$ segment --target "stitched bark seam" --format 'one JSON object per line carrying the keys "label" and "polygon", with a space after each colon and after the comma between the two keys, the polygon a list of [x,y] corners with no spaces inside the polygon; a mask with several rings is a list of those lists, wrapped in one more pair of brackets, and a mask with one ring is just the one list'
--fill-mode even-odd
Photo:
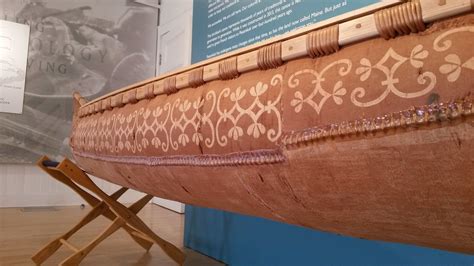
{"label": "stitched bark seam", "polygon": [[282,163],[286,161],[286,158],[280,150],[275,150],[269,149],[267,150],[260,150],[222,154],[186,155],[156,156],[127,156],[105,155],[98,155],[84,152],[74,151],[74,155],[81,157],[104,161],[119,163],[153,166],[226,166],[249,165],[258,165]]}

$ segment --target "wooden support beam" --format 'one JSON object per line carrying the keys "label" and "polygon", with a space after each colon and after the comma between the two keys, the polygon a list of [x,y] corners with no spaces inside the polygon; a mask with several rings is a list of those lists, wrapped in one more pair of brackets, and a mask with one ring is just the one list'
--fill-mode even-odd
{"label": "wooden support beam", "polygon": [[[75,183],[60,171],[56,168],[53,168],[44,166],[43,162],[51,160],[47,156],[43,156],[37,161],[36,165],[40,168],[58,181],[64,184],[69,187],[86,201],[90,206],[95,207],[99,205],[102,202],[81,188]],[[131,234],[135,230],[128,225],[124,225],[124,228],[129,235],[141,246],[146,250],[147,250],[151,247],[153,243],[137,237]],[[117,217],[105,204],[105,208],[101,214],[107,218],[112,221]],[[39,254],[41,251],[37,254],[39,262],[48,252],[44,251],[43,250],[44,254]],[[115,194],[123,189],[121,189],[115,193],[111,197],[115,197],[115,201],[121,194]],[[52,247],[55,246],[53,242],[50,243]],[[51,254],[59,248],[60,244],[59,245]],[[81,226],[71,234],[79,230]],[[48,256],[43,259],[46,259],[50,256]],[[126,190],[128,188],[122,188]],[[36,260],[36,255],[34,257]],[[96,218],[94,217],[92,220]],[[44,248],[47,249],[47,247]]]}
{"label": "wooden support beam", "polygon": [[66,240],[61,238],[59,241],[65,246],[68,247],[68,248],[76,253],[79,252],[79,248],[75,247],[74,245],[70,243]]}
{"label": "wooden support beam", "polygon": [[342,23],[339,26],[339,45],[344,46],[349,44],[376,37],[379,35],[378,31],[376,27],[374,15],[373,14]]}
{"label": "wooden support beam", "polygon": [[203,77],[204,81],[211,81],[219,78],[219,63],[215,63],[213,64],[212,64],[204,66],[203,71]]}
{"label": "wooden support beam", "polygon": [[473,3],[472,0],[424,0],[420,2],[422,9],[422,15],[424,23],[430,23],[434,21],[442,19],[460,14],[471,11]]}
{"label": "wooden support beam", "polygon": [[[118,216],[109,227],[108,227],[100,234],[88,244],[84,247],[75,251],[77,252],[61,262],[61,265],[76,265],[80,263],[96,246],[123,226],[127,222]],[[139,200],[130,207],[128,208],[135,214],[139,212],[139,211],[154,197],[150,195],[146,195]],[[146,236],[135,231],[131,233],[138,237],[140,237],[148,240]],[[151,238],[149,242],[154,242]]]}
{"label": "wooden support beam", "polygon": [[[38,161],[37,165],[57,180],[65,184],[71,188],[93,206],[93,209],[77,224],[66,233],[52,241],[35,254],[32,259],[37,265],[41,264],[63,245],[74,251],[73,255],[63,261],[60,265],[76,265],[86,257],[92,249],[118,229],[123,228],[130,234],[132,238],[147,251],[156,242],[169,256],[179,264],[183,264],[185,258],[183,252],[168,242],[162,239],[146,226],[136,214],[154,197],[150,195],[145,196],[128,208],[117,201],[119,197],[125,193],[128,189],[123,187],[118,190],[109,196],[94,184],[87,174],[85,173],[73,163],[67,159],[64,160],[55,167],[45,166],[44,161],[49,161],[48,157],[44,156]],[[113,221],[111,225],[86,246],[82,248],[78,248],[66,241],[76,232],[100,215],[103,215]],[[81,188],[80,186],[86,188],[90,191],[95,193],[102,201],[99,200]]]}
{"label": "wooden support beam", "polygon": [[70,238],[73,234],[80,230],[83,227],[99,216],[100,216],[106,207],[106,204],[100,204],[95,207],[79,222],[72,228],[67,232],[61,236],[60,236],[49,243],[36,253],[32,258],[33,262],[38,265],[42,264],[46,260],[59,249],[62,243],[62,240],[66,240]]}
{"label": "wooden support beam", "polygon": [[57,167],[60,171],[69,176],[71,180],[93,192],[104,201],[117,216],[125,220],[129,225],[147,235],[158,245],[162,248],[164,252],[170,256],[175,261],[179,264],[183,264],[185,257],[183,252],[172,244],[158,236],[134,213],[124,206],[111,198],[105,193],[79,168],[73,163],[67,159],[64,159]]}

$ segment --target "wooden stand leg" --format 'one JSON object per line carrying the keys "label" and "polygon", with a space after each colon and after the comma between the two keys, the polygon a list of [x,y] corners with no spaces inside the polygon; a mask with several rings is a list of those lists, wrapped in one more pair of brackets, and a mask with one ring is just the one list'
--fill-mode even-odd
{"label": "wooden stand leg", "polygon": [[[69,257],[62,262],[61,265],[77,265],[86,257],[89,252],[101,242],[111,235],[116,231],[122,227],[126,223],[121,217],[117,217],[112,224],[107,227],[104,231],[87,245],[74,254]],[[154,197],[150,195],[145,195],[142,199],[138,201],[129,208],[132,212],[137,213]]]}
{"label": "wooden stand leg", "polygon": [[[86,173],[85,173],[73,163],[67,159],[60,163],[53,166],[45,166],[44,161],[50,162],[48,158],[45,156],[38,161],[38,166],[57,180],[65,184],[81,196],[84,200],[94,207],[80,222],[63,235],[52,241],[34,255],[31,259],[38,265],[42,263],[53,254],[63,244],[75,253],[63,261],[60,265],[77,265],[101,242],[120,228],[124,228],[135,241],[141,246],[148,251],[151,246],[155,243],[159,245],[173,260],[180,264],[184,263],[184,253],[172,244],[162,239],[146,226],[136,214],[153,198],[148,194],[128,208],[116,200],[127,191],[127,188],[122,188],[109,196],[93,183]],[[113,221],[103,232],[83,248],[77,248],[67,241],[76,232],[100,215],[102,215]],[[102,201],[96,198],[80,187],[81,186],[96,194]]]}
{"label": "wooden stand leg", "polygon": [[[64,184],[69,187],[85,200],[89,205],[94,206],[98,205],[101,201],[96,198],[89,193],[84,190],[76,184],[66,175],[60,171],[56,168],[47,167],[42,163],[45,161],[49,161],[49,157],[43,155],[37,163],[37,166],[54,178],[58,181]],[[131,233],[136,231],[127,225],[124,225],[124,228],[131,237],[141,246],[148,251],[154,243],[143,238],[135,236],[137,235]],[[102,214],[107,218],[112,221],[117,217],[105,204],[106,208]],[[73,163],[69,161],[69,159],[68,162]]]}
{"label": "wooden stand leg", "polygon": [[[41,264],[53,254],[62,245],[61,240],[67,240],[75,233],[90,222],[102,214],[109,207],[105,203],[99,202],[86,216],[82,218],[80,222],[78,223],[66,233],[52,241],[35,254],[31,259],[37,264]],[[111,195],[112,198],[117,199],[125,192],[127,191],[127,188],[122,188]]]}
{"label": "wooden stand leg", "polygon": [[124,220],[131,226],[150,238],[158,245],[162,248],[165,253],[169,255],[172,259],[180,265],[184,263],[185,257],[184,253],[178,248],[167,241],[161,238],[152,231],[139,217],[126,207],[113,199],[99,188],[84,172],[73,163],[67,159],[64,159],[57,167],[63,174],[68,175],[71,180],[93,192],[106,203],[109,207],[116,215]]}

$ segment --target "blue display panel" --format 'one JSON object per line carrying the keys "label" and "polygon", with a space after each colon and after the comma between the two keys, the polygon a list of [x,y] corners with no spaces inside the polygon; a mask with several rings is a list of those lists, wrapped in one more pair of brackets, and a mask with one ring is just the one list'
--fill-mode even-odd
{"label": "blue display panel", "polygon": [[282,0],[275,1],[265,0],[195,0],[193,10],[193,36],[192,59],[193,63],[255,43],[283,33],[351,11],[380,2],[376,0]]}
{"label": "blue display panel", "polygon": [[205,208],[193,207],[186,205],[185,235],[185,246],[231,265],[463,265],[470,266],[474,265],[474,256],[409,245],[379,241],[374,241],[342,236],[254,217]]}

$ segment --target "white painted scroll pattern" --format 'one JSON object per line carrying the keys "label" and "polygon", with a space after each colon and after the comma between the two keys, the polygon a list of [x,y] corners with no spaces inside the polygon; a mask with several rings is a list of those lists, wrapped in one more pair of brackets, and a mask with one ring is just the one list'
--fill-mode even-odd
{"label": "white painted scroll pattern", "polygon": [[[345,94],[350,95],[350,103],[358,107],[365,108],[377,105],[381,103],[390,95],[394,95],[398,97],[407,99],[420,97],[426,95],[434,89],[437,83],[437,78],[441,78],[440,74],[446,76],[445,78],[450,82],[456,82],[461,76],[463,71],[474,70],[474,57],[463,59],[459,54],[451,53],[445,56],[445,62],[439,66],[439,73],[428,71],[422,72],[416,78],[416,82],[422,87],[419,91],[406,92],[399,86],[400,78],[399,70],[402,66],[407,67],[412,67],[416,70],[421,70],[429,57],[439,56],[438,53],[448,51],[453,45],[453,41],[447,37],[454,34],[474,32],[474,26],[466,26],[449,30],[439,35],[433,42],[433,49],[431,53],[420,44],[413,47],[409,55],[402,55],[396,51],[393,47],[389,48],[381,59],[374,62],[367,58],[361,58],[359,65],[355,70],[355,74],[358,75],[361,82],[365,82],[376,72],[383,74],[384,78],[379,84],[383,89],[382,93],[374,99],[366,99],[367,90],[363,87],[356,87],[348,94],[347,89],[348,84],[343,85],[342,81],[337,81],[334,85],[332,92],[322,87],[321,83],[325,80],[324,74],[327,70],[336,65],[343,64],[347,66],[340,69],[339,74],[340,78],[347,75],[351,72],[352,61],[349,59],[343,59],[332,63],[327,66],[319,73],[313,69],[303,69],[292,74],[288,80],[288,86],[295,90],[293,98],[290,103],[295,113],[300,113],[305,105],[309,106],[319,115],[327,102],[331,97],[337,105],[343,105]],[[298,76],[308,74],[315,76],[311,83],[314,84],[309,95],[305,97],[304,92],[308,89],[300,83]]]}
{"label": "white painted scroll pattern", "polygon": [[[216,108],[219,118],[214,129],[216,130],[215,134],[217,143],[221,146],[226,146],[229,138],[237,140],[244,135],[244,130],[239,122],[243,117],[248,117],[252,120],[251,124],[247,126],[245,132],[248,136],[252,136],[257,139],[266,135],[267,139],[274,143],[281,134],[281,116],[280,111],[277,105],[280,101],[282,92],[280,91],[274,100],[269,100],[265,103],[261,101],[260,97],[266,93],[269,88],[268,84],[259,81],[256,85],[247,90],[243,90],[239,87],[231,93],[230,88],[226,88],[220,92],[217,102]],[[277,122],[274,128],[267,128],[264,124],[259,121],[264,113],[270,114],[274,114]],[[244,109],[239,102],[247,96],[247,91],[253,99],[253,103],[248,107]],[[270,85],[276,86],[283,81],[282,75],[277,74],[270,80]],[[225,98],[229,98],[233,103],[232,109],[224,109],[221,101]],[[229,119],[233,126],[226,132],[222,132],[221,124]],[[257,110],[255,113],[253,110]]]}
{"label": "white painted scroll pattern", "polygon": [[423,60],[429,56],[429,52],[424,49],[422,45],[417,45],[412,50],[409,57],[405,57],[399,54],[391,47],[380,60],[373,65],[369,59],[363,57],[360,61],[361,66],[356,69],[356,74],[360,76],[360,81],[366,81],[370,77],[374,70],[381,72],[385,75],[385,80],[381,81],[381,86],[385,87],[384,92],[375,99],[367,101],[360,101],[366,94],[366,89],[362,87],[355,88],[351,93],[351,102],[358,107],[368,107],[376,105],[382,102],[386,97],[392,93],[401,98],[416,98],[427,94],[436,86],[436,75],[432,72],[427,71],[419,74],[417,78],[417,83],[421,85],[426,85],[426,87],[419,91],[413,92],[403,92],[396,86],[400,81],[397,72],[400,67],[410,61],[411,66],[420,70],[424,65]]}
{"label": "white painted scroll pattern", "polygon": [[[216,145],[226,146],[230,140],[237,141],[245,135],[255,139],[265,139],[271,142],[276,142],[280,136],[282,130],[280,109],[279,105],[282,97],[281,85],[283,78],[281,74],[277,74],[272,77],[269,84],[259,81],[253,86],[248,89],[238,87],[234,89],[225,88],[218,93],[214,90],[209,91],[206,95],[193,101],[178,99],[152,109],[143,107],[128,114],[116,113],[109,116],[101,115],[91,116],[80,120],[74,137],[75,147],[88,151],[116,153],[126,151],[134,154],[142,152],[146,148],[158,149],[166,153],[171,149],[176,151],[183,147],[193,144],[197,146],[204,145],[210,148]],[[272,125],[264,124],[261,120],[264,115],[269,116],[274,116]],[[253,100],[249,106],[244,108],[241,102],[245,99],[247,103],[249,98]],[[222,125],[229,121],[233,124],[229,130]],[[205,113],[203,110],[205,101],[211,107]],[[250,118],[251,123],[241,122],[244,117]],[[268,94],[270,89],[278,90],[277,93]],[[201,133],[204,128],[208,129],[205,136]],[[211,115],[217,115],[217,119],[211,119]],[[228,105],[229,99],[232,104]]]}
{"label": "white painted scroll pattern", "polygon": [[[360,59],[360,66],[355,69],[355,74],[359,76],[360,81],[364,82],[370,78],[374,71],[380,71],[386,78],[379,84],[386,89],[375,99],[363,101],[363,99],[366,94],[366,89],[362,87],[355,87],[350,94],[350,100],[353,105],[360,107],[368,107],[376,105],[382,102],[386,97],[392,93],[401,98],[412,98],[419,97],[428,93],[436,86],[436,75],[428,71],[421,73],[417,78],[417,83],[425,86],[422,90],[408,93],[400,90],[397,86],[400,80],[397,74],[398,69],[403,65],[409,62],[412,67],[419,69],[423,67],[424,61],[430,53],[421,45],[417,45],[412,50],[408,58],[397,53],[394,49],[390,48],[379,61],[374,64],[367,58]],[[327,70],[335,66],[343,65],[338,71],[339,77],[347,76],[352,70],[352,61],[348,59],[343,59],[333,62],[327,66],[319,73],[313,69],[305,69],[295,72],[288,80],[288,86],[293,89],[296,89],[294,96],[290,103],[296,113],[300,112],[305,104],[310,106],[319,115],[326,103],[331,97],[337,106],[343,104],[347,92],[346,85],[340,80],[335,83],[331,92],[322,87],[322,82],[325,81],[324,75]],[[300,85],[300,81],[297,77],[305,74],[309,74],[315,77],[311,82],[314,86],[311,92],[308,96],[304,97],[303,94],[305,87]],[[317,102],[315,98],[319,99]]]}
{"label": "white painted scroll pattern", "polygon": [[[332,97],[335,103],[339,105],[343,103],[342,96],[344,96],[347,92],[343,85],[342,81],[337,81],[334,85],[331,93],[322,87],[322,82],[325,81],[324,74],[330,69],[339,65],[338,73],[341,77],[346,75],[351,71],[352,63],[349,59],[342,59],[334,62],[325,67],[321,72],[318,72],[313,69],[303,69],[292,74],[288,80],[288,86],[292,89],[297,89],[294,94],[294,98],[290,103],[297,114],[302,110],[303,104],[308,104],[319,114],[327,100]],[[300,81],[297,76],[308,74],[314,78],[311,82],[314,86],[312,92],[304,98],[302,90],[297,90],[300,86]],[[318,100],[316,100],[317,96],[323,96]]]}
{"label": "white painted scroll pattern", "polygon": [[[474,57],[469,58],[464,61],[459,55],[454,53],[450,53],[444,58],[446,63],[440,66],[439,69],[440,73],[446,75],[446,79],[450,82],[456,82],[459,78],[463,70],[474,70]],[[447,37],[453,34],[458,33],[474,33],[474,26],[466,26],[447,31],[440,35],[436,38],[433,44],[433,49],[438,52],[443,52],[448,50],[453,46],[452,40],[447,39]]]}
{"label": "white painted scroll pattern", "polygon": [[[178,99],[152,109],[142,108],[126,115],[119,113],[104,117],[98,115],[80,119],[73,142],[77,148],[88,151],[117,153],[124,150],[135,153],[151,147],[166,152],[191,145],[211,147],[228,145],[229,141],[237,141],[246,136],[256,139],[277,142],[282,132],[281,102],[282,98],[281,86],[286,83],[290,89],[294,90],[290,104],[294,113],[300,113],[305,106],[310,107],[319,115],[330,99],[337,105],[342,105],[346,97],[350,96],[348,103],[358,107],[365,108],[381,104],[390,94],[405,99],[420,97],[432,91],[437,83],[437,79],[445,78],[449,82],[457,82],[461,76],[472,75],[469,71],[474,70],[474,57],[463,58],[452,49],[453,41],[448,38],[454,34],[474,33],[474,25],[449,30],[437,36],[430,51],[421,44],[415,45],[408,54],[402,55],[391,46],[378,61],[362,57],[357,68],[353,68],[353,62],[349,59],[343,59],[330,63],[319,72],[313,69],[303,69],[290,74],[287,80],[280,74],[274,75],[269,83],[258,81],[250,88],[237,87],[211,90],[201,97],[193,101]],[[357,87],[351,90],[340,80],[329,86],[326,81],[327,71],[336,67],[339,79],[355,72],[361,82],[368,81],[376,71],[385,78],[379,84],[384,91],[374,99],[366,99],[366,87]],[[415,78],[421,89],[417,91],[405,92],[399,87],[400,79],[399,69],[409,67],[419,71],[431,57],[438,56],[443,52],[444,60],[436,69],[440,72],[435,73],[427,71],[421,73]],[[305,84],[301,84],[300,80],[303,75],[311,75],[312,79],[309,89]],[[274,116],[271,125],[262,123],[261,118],[265,114]],[[277,89],[279,93],[273,93],[272,100],[261,96],[272,89]],[[243,102],[249,99],[253,99],[249,107],[243,108]],[[250,118],[251,123],[242,124],[243,117]],[[206,111],[202,110],[205,102],[208,107]],[[201,133],[206,128],[206,135]],[[216,118],[212,119],[213,114]]]}

